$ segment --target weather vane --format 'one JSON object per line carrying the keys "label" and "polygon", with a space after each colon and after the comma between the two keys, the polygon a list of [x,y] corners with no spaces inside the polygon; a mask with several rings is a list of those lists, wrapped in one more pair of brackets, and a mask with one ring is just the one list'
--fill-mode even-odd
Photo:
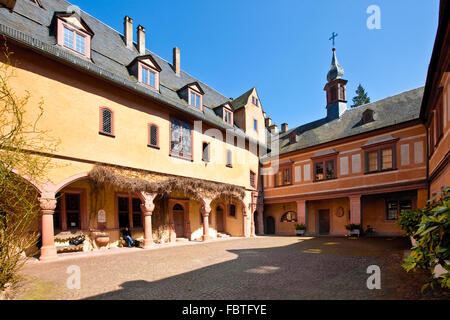
{"label": "weather vane", "polygon": [[332,40],[333,45],[333,49],[335,46],[335,38],[339,35],[337,34],[334,32],[333,31],[331,38],[330,36],[329,40]]}

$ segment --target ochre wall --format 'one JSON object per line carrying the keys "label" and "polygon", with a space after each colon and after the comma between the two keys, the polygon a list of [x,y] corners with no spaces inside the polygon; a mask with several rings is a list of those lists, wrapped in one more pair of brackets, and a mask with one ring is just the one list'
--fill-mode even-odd
{"label": "ochre wall", "polygon": [[[76,163],[78,159],[102,162],[165,173],[192,177],[237,185],[250,188],[249,171],[258,172],[258,159],[256,155],[236,146],[229,144],[195,131],[193,135],[193,162],[169,157],[169,120],[172,116],[188,121],[185,116],[176,111],[106,83],[19,47],[11,46],[10,50],[14,52],[15,76],[10,83],[19,96],[27,90],[32,94],[28,105],[27,116],[31,119],[36,116],[36,105],[42,98],[44,102],[44,115],[40,122],[40,129],[49,130],[50,136],[59,138],[61,142],[55,154],[73,158],[69,167],[51,172],[48,177],[50,181],[56,184],[76,173],[82,172],[90,168],[84,164]],[[109,107],[114,113],[114,138],[99,134],[99,107]],[[156,123],[159,127],[159,150],[148,147],[148,123]],[[202,162],[202,141],[211,141],[211,163]],[[225,167],[226,149],[233,150],[233,168]],[[203,131],[209,128],[203,123]],[[225,141],[225,132],[222,132],[223,136]]]}
{"label": "ochre wall", "polygon": [[[345,229],[345,225],[349,223],[349,202],[348,198],[340,198],[338,199],[323,200],[313,201],[308,201],[307,206],[308,209],[307,214],[307,232],[310,234],[318,234],[318,214],[319,210],[326,209],[330,210],[330,235],[344,235],[349,232]],[[341,217],[337,217],[336,213],[341,206],[344,210],[344,215]]]}

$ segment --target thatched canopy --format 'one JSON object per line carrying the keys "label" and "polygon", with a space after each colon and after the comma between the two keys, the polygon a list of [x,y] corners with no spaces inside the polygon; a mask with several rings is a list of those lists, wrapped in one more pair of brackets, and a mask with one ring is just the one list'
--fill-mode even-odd
{"label": "thatched canopy", "polygon": [[116,189],[134,192],[142,192],[156,193],[164,195],[168,195],[172,192],[177,191],[188,194],[195,198],[199,199],[203,197],[214,198],[222,196],[227,197],[235,197],[242,200],[245,196],[245,189],[237,186],[184,177],[176,177],[153,173],[147,171],[134,169],[126,169],[113,166],[104,166],[96,165],[88,174],[89,179],[94,183],[98,185],[106,185],[111,186]]}

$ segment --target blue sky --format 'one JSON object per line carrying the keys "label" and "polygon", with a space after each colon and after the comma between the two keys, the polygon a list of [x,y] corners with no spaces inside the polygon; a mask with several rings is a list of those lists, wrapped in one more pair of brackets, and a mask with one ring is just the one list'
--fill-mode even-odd
{"label": "blue sky", "polygon": [[[344,78],[348,80],[347,97],[349,106],[358,84],[362,84],[373,101],[424,85],[437,27],[439,5],[437,0],[342,0],[338,1],[326,0],[226,0],[154,1],[135,0],[131,1],[108,0],[72,0],[71,2],[123,34],[123,19],[126,14],[133,18],[135,27],[140,24],[146,28],[146,40],[147,48],[168,61],[172,61],[172,48],[177,45],[181,50],[181,68],[228,97],[237,97],[252,87],[256,87],[264,109],[278,125],[286,121],[291,128],[320,118],[326,115],[325,94],[323,90],[331,61],[331,32],[337,32],[336,49],[338,59],[345,72]],[[366,11],[370,5],[377,5],[381,11],[381,29],[368,30],[366,21],[369,16]]]}

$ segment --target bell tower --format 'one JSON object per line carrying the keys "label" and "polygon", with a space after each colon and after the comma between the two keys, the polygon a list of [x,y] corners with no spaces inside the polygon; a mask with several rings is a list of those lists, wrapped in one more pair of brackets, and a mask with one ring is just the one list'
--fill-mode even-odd
{"label": "bell tower", "polygon": [[340,66],[337,60],[335,48],[333,46],[332,53],[332,60],[330,69],[327,75],[327,83],[324,88],[326,92],[327,102],[327,120],[330,121],[337,119],[344,113],[347,108],[346,93],[346,88],[347,80],[341,79],[344,73],[344,69]]}

